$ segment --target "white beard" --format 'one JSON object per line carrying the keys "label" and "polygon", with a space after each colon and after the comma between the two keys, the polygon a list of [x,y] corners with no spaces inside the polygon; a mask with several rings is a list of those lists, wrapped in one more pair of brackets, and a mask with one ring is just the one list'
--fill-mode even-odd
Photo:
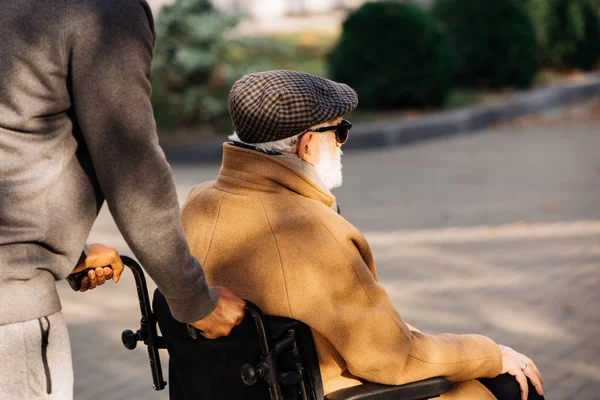
{"label": "white beard", "polygon": [[328,189],[333,189],[341,186],[343,182],[341,156],[343,154],[341,149],[336,147],[336,154],[333,160],[330,157],[330,152],[328,143],[325,139],[321,141],[319,150],[320,154],[320,160],[315,166],[317,174]]}

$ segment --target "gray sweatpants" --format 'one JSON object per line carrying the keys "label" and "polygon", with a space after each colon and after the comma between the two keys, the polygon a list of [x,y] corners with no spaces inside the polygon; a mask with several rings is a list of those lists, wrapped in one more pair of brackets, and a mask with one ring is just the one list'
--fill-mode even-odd
{"label": "gray sweatpants", "polygon": [[65,322],[62,313],[58,312],[49,316],[34,320],[0,326],[0,400],[28,400],[32,399],[69,400],[73,399],[73,371],[69,338]]}

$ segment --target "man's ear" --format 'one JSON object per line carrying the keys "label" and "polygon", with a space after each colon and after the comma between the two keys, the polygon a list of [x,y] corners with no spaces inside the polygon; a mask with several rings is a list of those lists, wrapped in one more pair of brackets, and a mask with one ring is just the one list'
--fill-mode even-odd
{"label": "man's ear", "polygon": [[314,144],[316,143],[316,135],[312,132],[307,132],[301,137],[297,147],[297,156],[307,162],[314,163],[316,155],[316,152]]}

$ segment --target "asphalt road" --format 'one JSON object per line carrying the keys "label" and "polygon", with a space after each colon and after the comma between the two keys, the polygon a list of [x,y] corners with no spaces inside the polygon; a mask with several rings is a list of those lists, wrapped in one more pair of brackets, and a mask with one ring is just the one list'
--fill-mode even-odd
{"label": "asphalt road", "polygon": [[[544,375],[548,399],[600,399],[600,384],[600,180],[600,117],[579,115],[557,117],[544,121],[536,120],[489,130],[478,134],[433,141],[395,149],[348,154],[343,158],[345,183],[336,193],[343,215],[364,232],[371,245],[382,281],[405,320],[426,332],[483,333],[532,357]],[[144,348],[129,352],[120,345],[120,331],[137,327],[139,316],[132,276],[125,276],[121,283],[83,294],[73,293],[64,282],[58,284],[70,330],[76,379],[76,399],[167,399],[167,392],[153,392]],[[182,202],[193,185],[216,177],[218,166],[174,167],[174,175]],[[123,254],[130,254],[106,209],[103,209],[89,240],[117,247]]]}

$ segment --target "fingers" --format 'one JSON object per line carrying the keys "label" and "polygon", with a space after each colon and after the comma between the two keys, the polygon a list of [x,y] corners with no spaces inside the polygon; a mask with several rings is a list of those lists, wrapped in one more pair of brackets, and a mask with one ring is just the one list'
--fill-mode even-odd
{"label": "fingers", "polygon": [[99,267],[97,268],[88,270],[87,277],[82,278],[82,289],[83,287],[83,281],[87,279],[88,284],[86,286],[86,290],[92,290],[106,282],[105,269],[104,267]]}
{"label": "fingers", "polygon": [[78,291],[83,292],[93,289],[103,284],[114,276],[114,271],[109,267],[99,267],[97,268],[88,270],[88,275],[82,278],[81,283],[80,290]]}
{"label": "fingers", "polygon": [[192,323],[193,326],[200,330],[201,334],[205,337],[211,339],[229,335],[232,329],[236,326],[240,325],[244,319],[246,303],[226,288],[220,287],[214,287],[214,291],[218,299],[217,305],[213,312],[203,319]]}
{"label": "fingers", "polygon": [[[507,372],[515,377],[521,388],[522,399],[527,400],[529,388],[528,385],[528,378],[539,395],[543,395],[543,380],[539,370],[533,361],[526,356],[518,352],[507,346],[499,345],[503,358],[503,373]],[[522,367],[526,365],[524,369]]]}
{"label": "fingers", "polygon": [[124,270],[124,265],[117,251],[115,250],[113,262],[111,262],[112,272],[112,278],[115,283],[117,283],[120,279],[120,277]]}
{"label": "fingers", "polygon": [[203,336],[208,339],[215,339],[220,337],[224,337],[229,335],[235,325],[231,323],[226,323],[214,321],[214,319],[208,317],[201,321],[200,326],[205,328],[203,329],[199,328],[197,323],[192,324],[198,329]]}
{"label": "fingers", "polygon": [[95,270],[91,269],[87,271],[88,290],[94,289],[97,285],[97,280],[95,272]]}
{"label": "fingers", "polygon": [[535,364],[531,359],[525,358],[525,362],[529,365],[528,366],[527,370],[531,369],[531,370],[538,378],[542,385],[543,384],[544,384],[543,378],[540,371],[539,370]]}
{"label": "fingers", "polygon": [[220,337],[226,336],[229,334],[224,332],[216,334],[212,334],[202,331],[200,331],[201,335],[208,339],[216,339]]}
{"label": "fingers", "polygon": [[515,375],[514,373],[515,378],[519,384],[521,391],[521,396],[522,400],[527,400],[528,396],[528,389],[529,391],[528,385],[527,378],[523,372],[521,371],[516,372],[515,370]]}
{"label": "fingers", "polygon": [[536,391],[539,395],[543,395],[544,394],[543,390],[542,383],[540,380],[538,375],[533,372],[533,370],[529,371],[528,372],[529,368],[528,367],[525,371],[525,373],[526,377],[530,380],[533,386],[535,387]]}
{"label": "fingers", "polygon": [[528,385],[527,378],[521,368],[523,364],[519,358],[520,354],[516,352],[511,348],[507,346],[499,345],[502,355],[502,373],[508,373],[513,376],[514,376],[520,387],[522,400],[527,400],[528,394]]}
{"label": "fingers", "polygon": [[80,292],[84,292],[88,290],[90,287],[90,282],[88,277],[87,276],[82,278]]}
{"label": "fingers", "polygon": [[124,270],[124,265],[118,253],[115,249],[107,247],[101,244],[95,243],[90,246],[90,250],[85,260],[74,269],[71,274],[86,270],[88,270],[87,277],[84,284],[82,279],[82,285],[80,290],[82,292],[93,289],[111,279],[116,283],[120,280],[120,276]]}
{"label": "fingers", "polygon": [[238,326],[243,322],[245,314],[241,314],[238,318],[239,319],[235,322],[235,326]]}
{"label": "fingers", "polygon": [[104,275],[104,269],[103,267],[99,267],[95,269],[95,272],[97,280],[98,286],[104,284],[106,280],[106,278]]}
{"label": "fingers", "polygon": [[543,386],[543,381],[541,375],[539,371],[533,362],[530,359],[527,363],[527,367],[523,371],[527,378],[529,379],[539,395],[544,395]]}
{"label": "fingers", "polygon": [[521,363],[521,365],[526,364],[527,366],[523,371],[524,373],[529,379],[535,388],[538,394],[543,395],[543,379],[541,374],[535,363],[530,358],[525,355],[515,351],[517,358]]}
{"label": "fingers", "polygon": [[107,281],[113,278],[114,274],[114,270],[109,267],[104,267],[104,275]]}
{"label": "fingers", "polygon": [[544,384],[544,380],[541,374],[541,373],[535,364],[532,361],[531,365],[533,366],[534,370],[539,378],[540,381],[542,385]]}
{"label": "fingers", "polygon": [[[124,266],[116,249],[110,248],[98,243],[90,244],[90,251],[85,261],[86,268],[95,268],[109,266],[113,269],[112,279],[115,283],[119,281],[121,275],[124,270]],[[110,279],[109,277],[104,279]]]}
{"label": "fingers", "polygon": [[91,290],[95,289],[98,285],[98,278],[96,275],[96,270],[94,269],[89,269],[88,272],[87,276],[89,280],[89,288],[87,289]]}
{"label": "fingers", "polygon": [[201,335],[208,339],[215,339],[221,337],[227,336],[230,334],[233,327],[232,325],[220,324],[213,323],[209,325],[209,321],[206,321],[208,317],[207,316],[199,325],[207,328],[205,329],[199,328],[197,323],[191,324],[198,329]]}

